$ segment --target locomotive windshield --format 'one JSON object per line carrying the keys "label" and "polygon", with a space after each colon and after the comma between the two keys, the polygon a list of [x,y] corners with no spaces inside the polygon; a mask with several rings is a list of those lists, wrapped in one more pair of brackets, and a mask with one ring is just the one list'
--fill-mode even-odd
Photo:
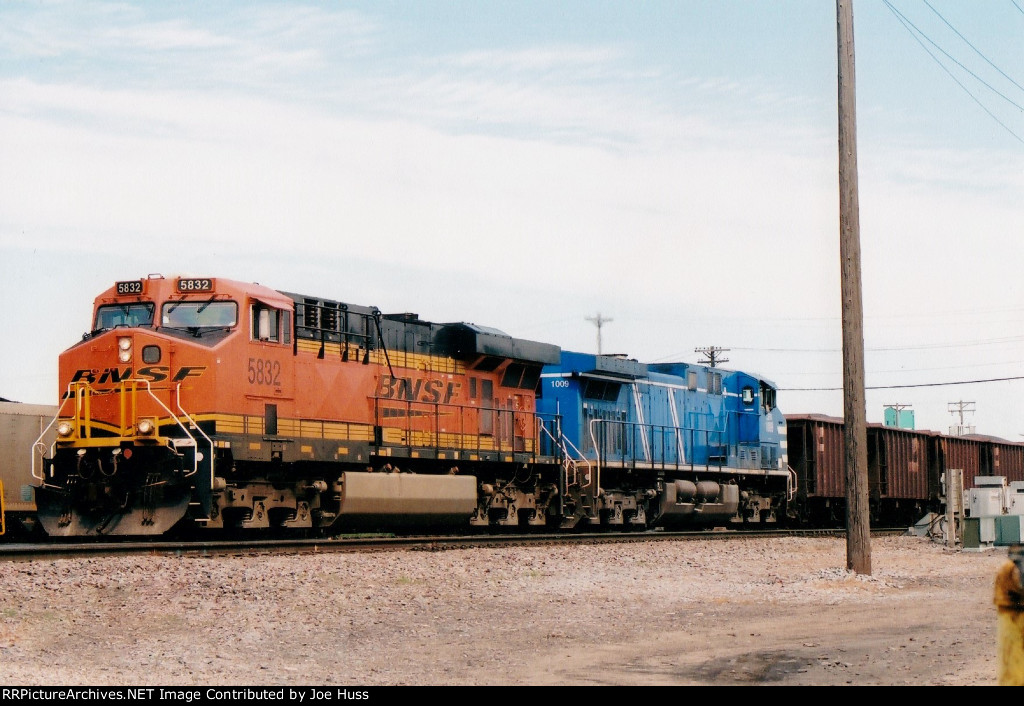
{"label": "locomotive windshield", "polygon": [[167,302],[162,306],[161,325],[165,327],[185,329],[222,328],[236,326],[238,317],[238,304],[233,301],[190,301]]}
{"label": "locomotive windshield", "polygon": [[98,331],[120,327],[130,327],[151,326],[153,321],[154,305],[151,301],[140,303],[130,303],[99,306],[97,310],[93,331]]}

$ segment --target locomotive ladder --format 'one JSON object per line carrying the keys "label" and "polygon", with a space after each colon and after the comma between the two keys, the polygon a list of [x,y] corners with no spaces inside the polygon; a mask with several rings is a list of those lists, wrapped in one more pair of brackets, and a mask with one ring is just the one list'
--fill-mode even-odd
{"label": "locomotive ladder", "polygon": [[585,482],[581,487],[587,487],[593,482],[592,465],[571,441],[570,441],[559,431],[557,438],[538,417],[537,422],[538,429],[551,440],[560,457],[564,487],[567,488],[578,483],[581,469],[584,468],[583,475]]}

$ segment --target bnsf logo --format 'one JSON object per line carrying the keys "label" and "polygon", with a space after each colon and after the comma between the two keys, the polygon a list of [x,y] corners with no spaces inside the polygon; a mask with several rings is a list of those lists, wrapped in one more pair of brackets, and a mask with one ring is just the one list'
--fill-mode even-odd
{"label": "bnsf logo", "polygon": [[[93,384],[119,383],[132,377],[132,367],[127,367],[122,370],[117,368],[106,368],[101,371],[93,369],[80,369],[75,372],[71,380],[72,383],[82,381]],[[134,376],[153,382],[161,382],[168,379],[171,373],[169,366],[150,366],[139,369]],[[179,382],[190,377],[200,377],[206,369],[206,366],[183,366],[170,378],[172,382]]]}
{"label": "bnsf logo", "polygon": [[461,383],[451,382],[446,383],[442,380],[425,380],[421,378],[411,378],[393,377],[389,375],[381,375],[375,396],[380,398],[433,403],[449,403],[457,394],[461,387]]}

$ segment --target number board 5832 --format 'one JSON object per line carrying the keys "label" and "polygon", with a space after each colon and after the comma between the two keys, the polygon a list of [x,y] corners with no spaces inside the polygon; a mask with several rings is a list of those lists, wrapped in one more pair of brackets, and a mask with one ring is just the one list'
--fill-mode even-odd
{"label": "number board 5832", "polygon": [[215,280],[211,278],[179,278],[177,288],[179,292],[183,293],[194,292],[209,292],[214,290],[214,286]]}
{"label": "number board 5832", "polygon": [[143,294],[144,290],[143,282],[140,280],[135,280],[131,281],[120,281],[116,282],[116,295],[124,295]]}

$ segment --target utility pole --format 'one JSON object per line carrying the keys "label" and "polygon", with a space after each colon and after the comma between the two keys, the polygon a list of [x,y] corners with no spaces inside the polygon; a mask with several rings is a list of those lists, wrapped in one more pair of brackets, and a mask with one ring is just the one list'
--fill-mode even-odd
{"label": "utility pole", "polygon": [[975,412],[974,401],[968,402],[962,401],[950,402],[947,407],[951,414],[959,415],[959,425],[950,428],[951,435],[961,436],[974,433],[974,427],[969,425],[965,427],[964,420],[964,416],[965,412]]}
{"label": "utility pole", "polygon": [[966,402],[961,400],[957,402],[950,402],[948,405],[948,410],[953,414],[958,414],[961,427],[964,423],[964,412],[974,412],[975,410],[974,406],[975,402]]}
{"label": "utility pole", "polygon": [[613,318],[603,317],[599,311],[594,317],[586,317],[586,320],[590,321],[596,325],[597,329],[597,351],[598,355],[602,355],[602,340],[601,331],[603,324],[613,321]]}
{"label": "utility pole", "polygon": [[701,364],[708,364],[712,367],[716,367],[717,363],[722,362],[729,362],[729,359],[725,358],[719,358],[718,353],[727,352],[731,349],[726,349],[714,346],[709,347],[697,348],[696,347],[695,352],[703,354],[707,356],[707,360],[700,361]]}
{"label": "utility pole", "polygon": [[900,412],[904,409],[909,409],[912,405],[906,404],[895,403],[893,404],[884,405],[884,409],[890,409],[894,410],[895,420],[895,426],[898,428],[902,428]]}
{"label": "utility pole", "polygon": [[856,131],[854,39],[852,0],[836,0],[837,18],[839,187],[841,280],[843,347],[845,472],[847,509],[847,568],[859,574],[871,575],[870,520],[868,499],[867,466],[866,417],[864,390],[864,356]]}

